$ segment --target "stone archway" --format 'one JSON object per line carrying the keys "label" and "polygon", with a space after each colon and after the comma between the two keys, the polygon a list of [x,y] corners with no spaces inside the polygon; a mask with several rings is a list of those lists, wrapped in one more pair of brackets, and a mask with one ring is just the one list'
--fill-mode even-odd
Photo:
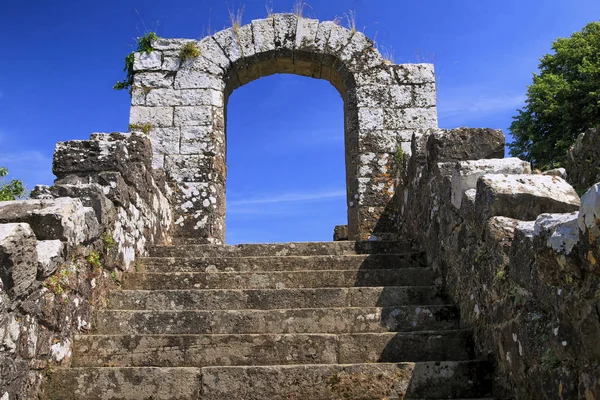
{"label": "stone archway", "polygon": [[151,137],[154,149],[154,169],[164,169],[166,179],[173,192],[171,196],[175,218],[175,237],[203,239],[210,243],[223,243],[225,234],[226,132],[226,107],[229,96],[235,89],[258,78],[278,73],[290,73],[328,80],[340,93],[344,101],[346,172],[349,236],[356,240],[394,238],[396,215],[388,215],[386,207],[394,196],[393,173],[397,149],[401,147],[405,153],[410,152],[410,139],[418,130],[437,127],[436,94],[433,66],[429,64],[412,64],[394,65],[384,59],[364,34],[341,27],[333,22],[299,18],[292,14],[277,14],[240,27],[227,29],[198,41],[200,57],[182,63],[179,57],[181,49],[190,39],[160,39],[154,43],[155,52],[136,55],[130,124],[152,124]]}

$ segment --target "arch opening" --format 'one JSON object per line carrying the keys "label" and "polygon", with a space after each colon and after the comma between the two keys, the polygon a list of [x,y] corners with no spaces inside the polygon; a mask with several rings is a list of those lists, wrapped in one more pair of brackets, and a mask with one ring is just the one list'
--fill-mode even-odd
{"label": "arch opening", "polygon": [[230,244],[268,242],[330,241],[334,226],[348,223],[346,209],[343,102],[336,90],[326,82],[301,76],[287,74],[270,76],[247,84],[235,90],[227,105],[226,135],[227,139],[226,226],[226,242]]}

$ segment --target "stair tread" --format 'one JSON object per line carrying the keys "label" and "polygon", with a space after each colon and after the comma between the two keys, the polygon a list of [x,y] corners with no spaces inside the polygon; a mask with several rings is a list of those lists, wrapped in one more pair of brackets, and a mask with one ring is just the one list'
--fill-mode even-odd
{"label": "stair tread", "polygon": [[470,331],[462,330],[447,331],[427,331],[404,334],[386,333],[338,334],[214,334],[200,335],[196,334],[180,335],[82,335],[75,338],[72,363],[76,366],[130,365],[143,366],[203,366],[295,364],[329,364],[375,362],[426,361],[469,360],[473,358],[473,352],[469,350],[472,340]]}
{"label": "stair tread", "polygon": [[168,289],[202,288],[207,289],[217,288],[252,289],[273,289],[301,287],[313,288],[322,287],[349,287],[431,285],[433,281],[431,268],[418,268],[390,269],[374,269],[361,271],[347,270],[335,270],[317,271],[313,270],[297,271],[237,272],[165,272],[132,273],[125,276],[123,283],[123,289],[143,289],[147,288]]}
{"label": "stair tread", "polygon": [[[468,399],[486,398],[491,389],[491,379],[488,373],[490,366],[486,361],[471,360],[446,362],[329,364],[206,367],[201,368],[127,367],[84,367],[64,369],[59,368],[51,375],[47,392],[54,398],[69,399],[108,400],[117,395],[119,399],[136,400],[152,398],[156,400],[189,400],[201,398],[208,400],[243,399],[248,400],[306,398],[313,400],[330,400],[342,398],[382,398],[386,396],[393,398],[404,396],[408,399],[439,399],[443,398]],[[473,371],[479,371],[473,377]],[[114,382],[120,382],[117,388]]]}
{"label": "stair tread", "polygon": [[411,331],[435,329],[445,330],[458,328],[458,315],[455,307],[446,305],[434,305],[430,306],[354,307],[299,309],[255,310],[187,310],[179,311],[157,310],[146,311],[132,310],[103,310],[96,313],[97,322],[96,333],[155,333],[159,330],[163,333],[307,333],[313,332],[326,333],[380,332],[391,331]]}
{"label": "stair tread", "polygon": [[342,269],[348,270],[365,269],[387,269],[413,267],[425,267],[425,260],[422,252],[404,254],[355,255],[322,255],[300,256],[257,256],[235,257],[224,256],[214,257],[147,257],[139,258],[137,264],[139,268],[166,272],[175,271],[193,271],[201,269],[238,271],[280,271],[285,269],[290,270],[319,270]]}
{"label": "stair tread", "polygon": [[108,309],[153,310],[188,310],[192,309],[203,310],[252,309],[260,310],[273,309],[340,307],[388,307],[406,305],[448,305],[438,286],[391,286],[324,288],[249,289],[156,289],[116,290],[109,293]]}

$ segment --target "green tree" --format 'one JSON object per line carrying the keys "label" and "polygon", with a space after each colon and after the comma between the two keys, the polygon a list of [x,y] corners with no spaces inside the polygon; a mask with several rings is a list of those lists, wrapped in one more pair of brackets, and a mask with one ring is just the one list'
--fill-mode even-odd
{"label": "green tree", "polygon": [[534,167],[544,170],[564,166],[568,150],[579,134],[587,129],[600,125],[600,22],[592,22],[569,38],[559,38],[552,43],[553,53],[545,55],[540,59],[539,74],[534,74],[532,85],[528,86],[526,106],[518,111],[509,129],[514,139],[509,145],[511,155],[530,161]]}
{"label": "green tree", "polygon": [[25,194],[25,188],[23,182],[18,180],[14,179],[7,183],[6,183],[5,179],[8,174],[8,170],[4,167],[0,167],[0,201],[14,200],[23,197]]}

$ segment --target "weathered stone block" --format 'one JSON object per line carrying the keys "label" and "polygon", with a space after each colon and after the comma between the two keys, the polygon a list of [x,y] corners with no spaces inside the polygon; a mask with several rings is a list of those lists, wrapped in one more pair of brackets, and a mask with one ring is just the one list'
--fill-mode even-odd
{"label": "weathered stone block", "polygon": [[318,53],[325,53],[327,46],[328,41],[332,30],[336,25],[333,21],[325,21],[320,23],[319,24],[316,34],[315,39],[315,51]]}
{"label": "weathered stone block", "polygon": [[437,110],[434,106],[430,108],[417,108],[391,109],[385,109],[384,124],[385,129],[418,129],[437,128]]}
{"label": "weathered stone block", "polygon": [[212,118],[212,111],[211,107],[207,106],[182,106],[180,107],[175,107],[174,124],[177,126],[198,126],[196,125],[206,126],[211,125],[213,121]]}
{"label": "weathered stone block", "polygon": [[390,105],[390,87],[386,85],[365,85],[357,87],[356,93],[357,105],[361,108],[378,108],[384,106]]}
{"label": "weathered stone block", "polygon": [[148,87],[155,88],[163,88],[172,87],[174,80],[174,78],[172,74],[168,72],[139,72],[134,75],[134,86]]}
{"label": "weathered stone block", "polygon": [[493,129],[467,128],[466,127],[448,130],[441,129],[431,131],[428,136],[427,141],[427,153],[428,165],[431,166],[439,162],[471,160],[494,158],[504,158],[504,153],[505,139],[502,131]]}
{"label": "weathered stone block", "polygon": [[255,55],[255,51],[253,39],[252,26],[251,24],[246,24],[238,29],[237,34],[237,41],[239,46],[242,53],[242,58],[250,58]]}
{"label": "weathered stone block", "polygon": [[569,182],[572,183],[575,188],[580,191],[586,190],[596,183],[600,182],[600,150],[598,144],[600,141],[600,127],[587,130],[585,133],[581,133],[573,145],[569,150],[566,167]]}
{"label": "weathered stone block", "polygon": [[164,38],[160,37],[152,43],[152,47],[156,50],[178,50],[182,48],[186,44],[195,40],[191,39],[184,39]]}
{"label": "weathered stone block", "polygon": [[237,61],[242,58],[242,52],[238,42],[236,31],[232,28],[229,28],[218,32],[213,35],[213,37],[228,58],[233,64]]}
{"label": "weathered stone block", "polygon": [[390,105],[392,108],[407,107],[413,105],[417,107],[428,107],[428,105],[420,105],[416,103],[413,103],[413,87],[408,85],[393,85],[389,86],[390,96]]}
{"label": "weathered stone block", "polygon": [[482,176],[488,174],[531,174],[531,169],[529,163],[515,158],[509,158],[507,159],[497,159],[466,161],[461,161],[457,163],[452,178],[452,203],[457,209],[461,208],[462,198],[465,192],[471,189],[475,189],[477,185],[477,180]]}
{"label": "weathered stone block", "polygon": [[93,134],[91,140],[62,142],[57,143],[53,161],[53,173],[59,178],[69,174],[78,173],[106,171],[122,171],[128,168],[127,163],[140,163],[150,167],[151,145],[149,138],[143,134],[124,134],[114,133],[109,135],[103,134]]}
{"label": "weathered stone block", "polygon": [[274,23],[273,19],[260,19],[251,21],[253,34],[255,50],[255,54],[257,54],[275,50],[275,34]]}
{"label": "weathered stone block", "polygon": [[378,108],[360,108],[358,112],[358,116],[359,126],[361,130],[384,130],[384,109]]}
{"label": "weathered stone block", "polygon": [[152,143],[153,153],[156,154],[175,154],[179,152],[180,132],[180,128],[176,127],[172,127],[168,128],[155,128],[150,132],[149,136]]}
{"label": "weathered stone block", "polygon": [[225,169],[224,161],[219,157],[211,155],[197,154],[199,155],[166,155],[164,169],[169,180],[177,182],[224,182],[225,176]]}
{"label": "weathered stone block", "polygon": [[217,107],[224,107],[223,92],[218,90],[210,89],[193,89],[189,90],[180,90],[181,98],[181,105],[187,106],[207,105],[211,105]]}
{"label": "weathered stone block", "polygon": [[154,107],[136,106],[132,106],[130,110],[130,114],[129,125],[145,124],[148,123],[155,127],[167,127],[173,125],[173,107]]}
{"label": "weathered stone block", "polygon": [[296,30],[298,22],[298,18],[293,14],[276,14],[273,16],[274,28],[274,40],[276,49],[294,50],[296,37]]}
{"label": "weathered stone block", "polygon": [[219,77],[206,72],[188,69],[182,69],[177,72],[174,85],[176,89],[213,89],[219,91],[223,91],[225,86],[223,79]]}
{"label": "weathered stone block", "polygon": [[334,230],[333,239],[335,241],[347,241],[348,239],[348,226],[346,225],[338,225],[340,226],[335,226]]}
{"label": "weathered stone block", "polygon": [[398,81],[402,83],[413,84],[435,83],[434,64],[402,64],[400,65],[395,65],[394,68]]}
{"label": "weathered stone block", "polygon": [[589,238],[591,240],[600,240],[600,183],[597,183],[590,188],[581,198],[581,207],[578,219],[578,226],[583,233],[588,232]]}
{"label": "weathered stone block", "polygon": [[52,275],[64,260],[66,252],[66,247],[62,241],[58,240],[49,240],[45,241],[38,241],[36,249],[37,251],[37,259],[38,263],[37,268],[37,275],[40,279],[44,279]]}
{"label": "weathered stone block", "polygon": [[24,222],[28,223],[38,240],[59,240],[67,242],[71,245],[82,244],[99,237],[103,231],[92,208],[83,206],[81,200],[67,197],[50,200],[29,200],[4,202],[0,203],[0,223],[7,223]]}
{"label": "weathered stone block", "polygon": [[561,178],[541,175],[485,175],[478,180],[477,185],[476,210],[482,221],[494,216],[503,216],[523,220],[535,220],[541,213],[566,213],[578,210],[580,203],[579,197],[571,186]]}
{"label": "weathered stone block", "polygon": [[300,18],[298,20],[296,32],[295,49],[299,51],[311,52],[315,50],[315,43],[317,32],[319,25],[319,21],[314,19]]}
{"label": "weathered stone block", "polygon": [[395,131],[360,131],[359,136],[358,153],[395,153],[398,148],[398,139]]}
{"label": "weathered stone block", "polygon": [[152,70],[160,70],[162,66],[162,53],[158,51],[154,51],[150,53],[142,53],[136,52],[134,55],[134,63],[133,67],[134,71],[138,71],[145,70],[147,71]]}
{"label": "weathered stone block", "polygon": [[428,83],[430,84],[416,85],[414,87],[414,107],[431,107],[436,106],[437,102],[437,92],[435,83]]}
{"label": "weathered stone block", "polygon": [[213,130],[212,127],[202,126],[195,126],[191,127],[183,127],[181,131],[180,154],[201,154],[210,153],[214,154],[218,153],[218,143],[213,139],[211,134]]}
{"label": "weathered stone block", "polygon": [[340,60],[344,62],[350,62],[354,59],[359,59],[363,52],[373,51],[373,42],[368,38],[361,32],[356,31],[352,35],[352,37],[339,56]]}
{"label": "weathered stone block", "polygon": [[168,106],[166,107],[181,105],[182,103],[181,94],[181,90],[178,90],[170,88],[157,88],[149,91],[145,98],[145,105],[153,107],[162,106]]}
{"label": "weathered stone block", "polygon": [[334,25],[331,30],[327,44],[327,48],[326,51],[328,54],[339,55],[342,49],[347,45],[350,40],[352,35],[351,31],[346,28],[339,25]]}
{"label": "weathered stone block", "polygon": [[[2,290],[6,291],[17,297],[26,295],[29,291],[36,279],[37,269],[37,265],[36,238],[33,231],[27,223],[10,223],[8,224],[0,224],[0,280],[2,284]],[[3,214],[0,208],[0,216]]]}
{"label": "weathered stone block", "polygon": [[579,242],[578,218],[579,212],[564,214],[543,214],[539,215],[534,224],[534,236],[544,237],[546,246],[558,254],[563,254],[567,255],[571,253],[574,247]]}
{"label": "weathered stone block", "polygon": [[217,66],[223,71],[226,71],[229,67],[231,63],[227,56],[223,52],[215,40],[212,36],[209,36],[204,38],[198,43],[198,47],[203,58],[210,61]]}

